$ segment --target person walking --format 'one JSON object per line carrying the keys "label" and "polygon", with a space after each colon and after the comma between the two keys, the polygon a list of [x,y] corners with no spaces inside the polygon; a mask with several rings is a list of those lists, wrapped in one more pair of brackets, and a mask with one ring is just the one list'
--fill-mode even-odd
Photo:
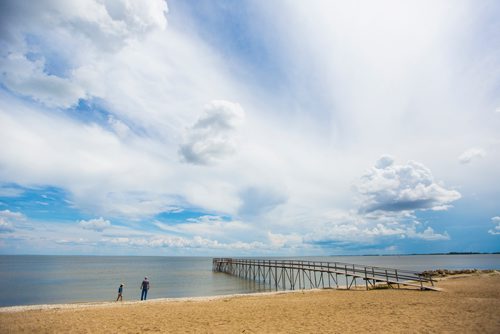
{"label": "person walking", "polygon": [[148,277],[145,277],[141,284],[141,287],[140,287],[142,291],[141,294],[141,301],[144,300],[146,300],[148,291],[150,287],[150,283],[148,279]]}
{"label": "person walking", "polygon": [[121,284],[120,285],[118,289],[118,296],[116,301],[120,300],[121,302],[122,300],[123,286],[125,285]]}

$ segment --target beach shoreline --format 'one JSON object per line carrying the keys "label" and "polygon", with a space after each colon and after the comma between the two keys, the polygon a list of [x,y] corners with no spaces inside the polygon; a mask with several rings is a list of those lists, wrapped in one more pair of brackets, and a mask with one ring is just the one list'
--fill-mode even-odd
{"label": "beach shoreline", "polygon": [[69,309],[83,309],[88,308],[111,307],[141,304],[166,303],[193,302],[203,302],[229,298],[235,298],[251,296],[268,296],[293,293],[303,293],[324,290],[326,289],[307,289],[305,290],[285,290],[266,292],[260,292],[220,295],[205,296],[162,298],[154,298],[143,301],[139,300],[109,301],[81,302],[66,303],[46,304],[22,305],[17,305],[0,307],[0,313],[12,313],[30,311],[52,310]]}
{"label": "beach shoreline", "polygon": [[[137,300],[127,300],[119,302],[113,300],[105,301],[92,301],[64,303],[44,304],[18,305],[4,306],[0,307],[0,313],[5,313],[20,312],[36,310],[67,309],[87,308],[96,307],[105,307],[121,305],[131,305],[145,303],[181,302],[209,301],[224,298],[233,298],[249,296],[270,296],[278,294],[297,293],[302,293],[316,291],[336,289],[337,290],[345,290],[345,286],[340,285],[339,288],[318,288],[308,289],[286,290],[230,294],[224,295],[197,296],[187,297],[165,297],[149,299],[145,301]],[[444,280],[452,278],[462,277],[479,274],[486,274],[498,272],[500,275],[500,270],[469,270],[464,274],[462,270],[454,271],[445,271],[449,273],[445,276],[435,275],[435,272],[440,272],[444,270],[437,270],[430,272],[434,274],[433,279],[438,282]],[[351,290],[363,290],[366,288],[356,288],[352,287]],[[441,291],[438,287],[435,291]]]}
{"label": "beach shoreline", "polygon": [[34,332],[48,333],[57,332],[80,333],[110,333],[117,332],[134,333],[147,331],[176,333],[183,332],[232,333],[236,332],[263,333],[288,333],[292,332],[311,333],[341,332],[346,333],[373,332],[421,332],[496,333],[500,328],[500,272],[466,274],[440,278],[437,284],[441,292],[404,289],[341,290],[337,289],[324,289],[285,291],[200,297],[152,299],[144,302],[136,301],[39,305],[0,308],[0,327],[7,333]]}

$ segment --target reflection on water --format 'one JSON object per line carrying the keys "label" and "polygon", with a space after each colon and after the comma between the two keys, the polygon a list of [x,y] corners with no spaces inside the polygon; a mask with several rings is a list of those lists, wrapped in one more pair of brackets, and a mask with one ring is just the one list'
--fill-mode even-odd
{"label": "reflection on water", "polygon": [[[117,291],[120,282],[125,284],[123,300],[140,300],[140,284],[145,275],[151,280],[151,289],[148,298],[187,297],[259,292],[271,290],[271,286],[212,271],[212,259],[203,257],[106,257],[84,256],[0,256],[0,306],[55,303],[99,301],[111,301],[116,299]],[[500,255],[495,255],[436,255],[414,256],[353,256],[331,257],[313,257],[293,258],[311,261],[341,262],[419,271],[442,268],[453,269],[475,268],[480,269],[500,269]]]}

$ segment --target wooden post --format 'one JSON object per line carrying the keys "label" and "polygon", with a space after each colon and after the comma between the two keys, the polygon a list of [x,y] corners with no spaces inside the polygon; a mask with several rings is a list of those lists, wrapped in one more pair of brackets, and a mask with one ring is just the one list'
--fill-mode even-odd
{"label": "wooden post", "polygon": [[346,284],[346,288],[349,289],[348,278],[347,269],[347,265],[345,265],[345,270]]}
{"label": "wooden post", "polygon": [[330,265],[328,262],[327,266],[328,280],[328,284],[329,288],[331,288],[331,284],[330,269]]}
{"label": "wooden post", "polygon": [[277,270],[276,259],[275,261],[275,288],[277,292],[278,289],[278,285],[277,274]]}
{"label": "wooden post", "polygon": [[301,284],[301,270],[300,265],[298,271],[299,272],[297,272],[299,284],[299,289],[302,289]]}
{"label": "wooden post", "polygon": [[305,278],[305,269],[306,268],[302,267],[302,274],[304,289],[306,289]]}
{"label": "wooden post", "polygon": [[[354,280],[355,288],[357,288],[356,276],[353,276]],[[353,274],[356,275],[355,266],[353,263]]]}
{"label": "wooden post", "polygon": [[316,262],[313,262],[313,269],[312,273],[314,274],[314,282],[315,288],[318,288],[317,278],[315,269],[316,267]]}
{"label": "wooden post", "polygon": [[376,286],[376,282],[375,277],[374,267],[372,267],[373,282],[373,286],[375,287]]}
{"label": "wooden post", "polygon": [[397,268],[395,271],[396,278],[398,289],[400,288],[399,280],[398,275]]}
{"label": "wooden post", "polygon": [[367,270],[366,265],[364,268],[365,276],[365,281],[367,291],[369,289],[368,286]]}

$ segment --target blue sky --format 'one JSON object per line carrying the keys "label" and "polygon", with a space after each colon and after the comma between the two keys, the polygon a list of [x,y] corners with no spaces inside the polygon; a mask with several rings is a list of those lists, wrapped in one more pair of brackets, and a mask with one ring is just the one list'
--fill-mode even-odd
{"label": "blue sky", "polygon": [[49,0],[33,2],[3,1],[0,10],[0,254],[255,255],[391,254],[463,251],[500,252],[500,131],[500,32],[498,19],[500,7],[496,1],[375,1],[187,1]]}

